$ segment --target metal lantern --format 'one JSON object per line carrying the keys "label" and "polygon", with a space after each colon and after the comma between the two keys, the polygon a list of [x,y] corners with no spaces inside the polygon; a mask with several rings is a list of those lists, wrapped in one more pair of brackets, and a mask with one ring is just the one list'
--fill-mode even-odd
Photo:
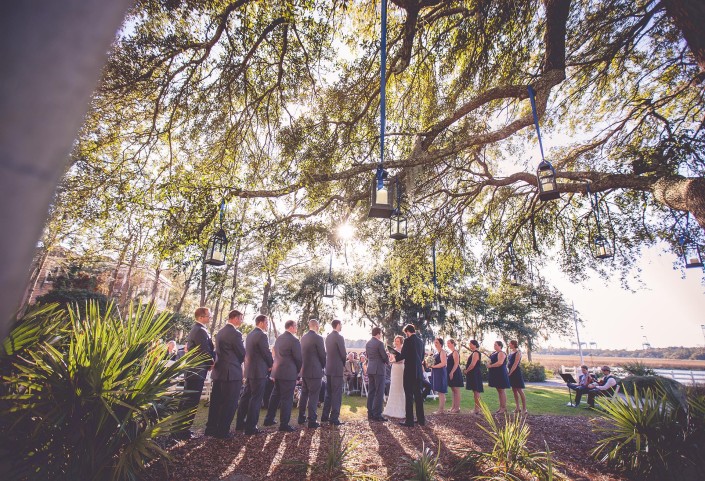
{"label": "metal lantern", "polygon": [[394,183],[396,190],[396,204],[393,212],[390,218],[390,238],[397,240],[402,240],[407,238],[407,221],[406,217],[402,215],[401,209],[402,191],[399,185],[399,180],[397,176]]}
{"label": "metal lantern", "polygon": [[512,267],[509,273],[509,277],[510,285],[513,286],[519,286],[520,284],[520,277],[518,272],[516,268]]}
{"label": "metal lantern", "polygon": [[221,228],[218,232],[213,235],[209,241],[206,252],[204,263],[208,265],[221,266],[225,264],[228,242],[227,238],[223,229]]}
{"label": "metal lantern", "polygon": [[554,169],[550,162],[542,160],[537,169],[536,175],[538,183],[539,197],[540,201],[545,201],[557,199],[560,197],[556,180],[556,174]]}
{"label": "metal lantern", "polygon": [[681,251],[684,262],[686,268],[694,268],[703,267],[704,264],[702,254],[699,247],[696,243],[685,241],[681,246]]}
{"label": "metal lantern", "polygon": [[325,283],[323,289],[323,297],[326,298],[333,298],[334,296],[335,284],[332,278],[330,276]]}
{"label": "metal lantern", "polygon": [[430,315],[432,319],[438,319],[439,315],[440,315],[441,307],[440,302],[436,299],[434,299],[431,304],[430,307]]}
{"label": "metal lantern", "polygon": [[613,251],[611,246],[607,239],[601,235],[598,230],[598,235],[594,239],[592,244],[592,248],[593,256],[598,259],[605,259],[613,257]]}
{"label": "metal lantern", "polygon": [[532,289],[530,295],[530,303],[535,306],[539,304],[539,299],[538,292],[534,289]]}
{"label": "metal lantern", "polygon": [[371,193],[369,217],[378,218],[390,218],[394,211],[393,203],[395,195],[395,184],[388,179],[388,173],[379,167],[371,185]]}

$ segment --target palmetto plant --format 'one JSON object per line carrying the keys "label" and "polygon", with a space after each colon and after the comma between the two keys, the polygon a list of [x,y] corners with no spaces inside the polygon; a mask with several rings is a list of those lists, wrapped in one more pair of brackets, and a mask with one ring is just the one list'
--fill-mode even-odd
{"label": "palmetto plant", "polygon": [[534,452],[529,449],[528,443],[530,432],[525,416],[505,416],[503,425],[498,424],[486,404],[481,403],[481,410],[487,426],[478,423],[478,427],[487,433],[493,443],[493,448],[490,452],[474,451],[467,451],[452,471],[458,473],[470,466],[480,469],[483,473],[472,479],[493,480],[523,480],[527,475],[531,478],[546,481],[564,479],[563,475],[555,469],[557,464],[553,459],[548,444],[544,445],[547,450]]}
{"label": "palmetto plant", "polygon": [[79,479],[84,480],[135,479],[146,462],[166,454],[155,441],[156,436],[170,434],[182,428],[187,413],[178,411],[179,399],[171,390],[178,374],[197,363],[195,352],[167,366],[165,348],[157,343],[168,322],[168,316],[156,316],[152,306],[132,306],[124,318],[111,306],[101,312],[94,302],[86,307],[84,317],[77,317],[78,309],[60,310],[49,307],[29,315],[18,324],[2,347],[0,361],[3,367],[3,394],[0,398],[2,444],[11,448],[0,452],[2,466],[10,476],[34,479]]}
{"label": "palmetto plant", "polygon": [[686,397],[683,391],[674,392],[671,385],[641,387],[636,383],[624,390],[625,399],[617,398],[600,401],[603,411],[595,421],[594,430],[603,435],[592,453],[599,460],[638,475],[640,479],[669,480],[683,481],[701,479],[705,468],[705,400],[700,396],[690,394]]}
{"label": "palmetto plant", "polygon": [[412,459],[407,457],[404,458],[408,466],[411,470],[413,474],[407,481],[432,481],[436,479],[438,469],[442,467],[439,462],[440,452],[440,441],[439,443],[435,457],[434,454],[430,447],[426,447],[424,442],[422,445],[422,450],[420,456]]}
{"label": "palmetto plant", "polygon": [[338,480],[373,481],[379,480],[376,476],[360,473],[350,469],[346,465],[351,455],[357,448],[359,443],[355,438],[347,440],[344,435],[335,430],[330,438],[326,439],[327,447],[323,461],[315,464],[297,460],[287,460],[282,464],[295,466],[305,471],[310,472],[313,477],[323,479],[327,481]]}

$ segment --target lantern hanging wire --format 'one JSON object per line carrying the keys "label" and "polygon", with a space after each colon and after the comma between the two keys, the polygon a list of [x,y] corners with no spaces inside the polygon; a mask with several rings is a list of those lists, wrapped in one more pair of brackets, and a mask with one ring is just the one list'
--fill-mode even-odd
{"label": "lantern hanging wire", "polygon": [[538,115],[535,100],[535,91],[530,84],[527,88],[532,109],[532,113],[540,150],[542,160],[537,169],[537,182],[539,193],[539,200],[544,201],[557,199],[561,196],[557,189],[556,175],[555,170],[549,161],[545,159],[539,125]]}

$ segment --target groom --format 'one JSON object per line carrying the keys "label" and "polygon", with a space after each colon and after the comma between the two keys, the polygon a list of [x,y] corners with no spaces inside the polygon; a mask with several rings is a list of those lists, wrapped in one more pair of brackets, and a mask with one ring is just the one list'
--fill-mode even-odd
{"label": "groom", "polygon": [[424,354],[423,342],[415,333],[415,327],[411,324],[407,324],[403,330],[406,336],[400,353],[395,354],[396,360],[399,361],[404,360],[405,364],[403,378],[403,385],[405,394],[406,408],[406,420],[399,425],[409,427],[414,427],[414,419],[413,406],[416,405],[416,413],[418,425],[425,426],[425,419],[423,407],[423,395],[421,390],[423,379],[423,373],[422,362]]}

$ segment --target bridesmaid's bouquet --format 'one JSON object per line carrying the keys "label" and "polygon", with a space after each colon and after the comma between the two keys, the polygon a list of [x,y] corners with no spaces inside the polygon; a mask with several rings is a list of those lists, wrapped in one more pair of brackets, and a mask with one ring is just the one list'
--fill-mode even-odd
{"label": "bridesmaid's bouquet", "polygon": [[432,355],[428,355],[425,359],[426,366],[429,368],[431,368],[435,363],[435,357]]}

